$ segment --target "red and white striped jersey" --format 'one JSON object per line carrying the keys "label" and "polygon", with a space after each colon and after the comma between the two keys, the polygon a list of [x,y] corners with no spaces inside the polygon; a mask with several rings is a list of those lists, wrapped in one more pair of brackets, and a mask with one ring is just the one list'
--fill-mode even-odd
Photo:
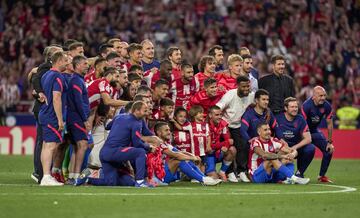
{"label": "red and white striped jersey", "polygon": [[205,122],[199,122],[201,123],[196,122],[192,122],[191,125],[192,126],[193,140],[194,143],[192,144],[191,151],[195,156],[205,156],[205,152],[207,143],[207,138],[209,135],[209,127],[207,123]]}
{"label": "red and white striped jersey", "polygon": [[[144,79],[148,86],[149,87],[152,89],[156,88],[155,87],[155,83],[160,79],[161,79],[160,72],[161,71],[157,70],[154,72],[151,70],[149,70],[144,72]],[[171,75],[171,77],[165,80],[167,80],[169,84],[169,88],[171,91],[171,86],[174,79],[173,75]]]}
{"label": "red and white striped jersey", "polygon": [[89,83],[88,88],[88,94],[90,106],[90,109],[92,109],[99,105],[100,103],[101,97],[101,93],[105,93],[109,94],[112,99],[113,92],[113,88],[110,85],[108,81],[104,78],[100,78]]}
{"label": "red and white striped jersey", "polygon": [[250,146],[249,155],[248,167],[250,176],[251,175],[253,175],[254,171],[261,165],[264,160],[259,155],[254,152],[255,147],[259,147],[264,151],[270,153],[276,153],[281,149],[283,145],[279,140],[275,138],[271,138],[270,140],[266,141],[261,140],[259,137],[255,137],[257,138],[254,138]]}
{"label": "red and white striped jersey", "polygon": [[172,94],[172,99],[175,104],[175,108],[180,106],[186,108],[191,96],[195,95],[199,90],[199,84],[198,80],[194,77],[190,82],[189,84],[185,84],[183,83],[181,78],[177,79],[178,80],[173,81],[170,92],[171,96]]}
{"label": "red and white striped jersey", "polygon": [[182,130],[177,130],[176,128],[173,132],[173,142],[175,147],[182,151],[185,151],[191,153],[191,148],[193,143],[192,131],[192,127],[190,123],[188,122],[187,122],[182,126]]}
{"label": "red and white striped jersey", "polygon": [[95,68],[91,67],[88,71],[88,72],[84,77],[85,83],[87,87],[88,87],[91,82],[95,80],[96,80]]}

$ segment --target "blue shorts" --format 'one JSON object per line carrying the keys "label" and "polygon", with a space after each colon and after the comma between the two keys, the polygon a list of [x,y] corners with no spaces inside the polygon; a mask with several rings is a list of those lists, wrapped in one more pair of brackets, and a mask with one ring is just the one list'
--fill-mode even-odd
{"label": "blue shorts", "polygon": [[222,161],[223,159],[223,152],[221,152],[219,157],[217,158],[216,159],[215,153],[207,155],[206,154],[205,163],[205,174],[212,173],[210,172],[215,172],[216,170],[216,163],[218,163]]}
{"label": "blue shorts", "polygon": [[166,183],[170,183],[180,179],[180,172],[177,170],[174,174],[172,173],[171,172],[169,168],[167,163],[165,162],[164,166],[165,170],[165,174],[164,181]]}
{"label": "blue shorts", "polygon": [[83,140],[88,140],[88,133],[85,127],[84,123],[74,121],[76,122],[68,122],[67,125],[67,129],[69,133],[70,131],[73,140],[76,142]]}
{"label": "blue shorts", "polygon": [[60,131],[58,131],[58,125],[56,124],[43,124],[41,125],[43,132],[42,130],[43,141],[47,143],[53,142],[57,143],[61,143],[63,141],[62,132]]}
{"label": "blue shorts", "polygon": [[272,181],[272,172],[269,176],[269,173],[268,175],[264,167],[263,162],[254,172],[252,176],[252,179],[253,183],[271,183]]}

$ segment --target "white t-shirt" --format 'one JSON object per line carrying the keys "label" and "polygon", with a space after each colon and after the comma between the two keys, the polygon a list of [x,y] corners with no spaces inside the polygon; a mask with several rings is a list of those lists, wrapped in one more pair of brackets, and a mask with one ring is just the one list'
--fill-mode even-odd
{"label": "white t-shirt", "polygon": [[224,117],[223,117],[229,124],[229,128],[239,128],[241,125],[241,118],[244,113],[246,109],[250,104],[254,102],[254,92],[251,92],[248,96],[240,98],[237,94],[237,89],[232,89],[225,93],[225,94],[221,99],[216,105],[220,107],[223,112]]}

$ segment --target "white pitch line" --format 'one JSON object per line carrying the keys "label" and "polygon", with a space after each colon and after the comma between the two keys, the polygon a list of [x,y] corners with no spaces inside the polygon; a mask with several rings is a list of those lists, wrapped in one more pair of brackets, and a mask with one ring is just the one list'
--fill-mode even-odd
{"label": "white pitch line", "polygon": [[[106,193],[102,192],[98,193],[78,193],[74,192],[58,193],[53,192],[47,193],[0,193],[0,196],[29,196],[27,195],[36,196],[95,196],[170,196],[202,196],[227,195],[231,196],[238,195],[282,195],[305,194],[329,194],[340,193],[353,192],[357,190],[356,188],[344,186],[335,185],[315,184],[311,185],[339,188],[340,190],[315,191],[309,191],[281,192],[283,191],[277,192],[237,192],[237,190],[233,190],[229,192],[223,189],[216,192],[198,192],[184,193],[180,192],[168,193],[161,192],[143,193]],[[180,190],[179,186],[177,190]]]}

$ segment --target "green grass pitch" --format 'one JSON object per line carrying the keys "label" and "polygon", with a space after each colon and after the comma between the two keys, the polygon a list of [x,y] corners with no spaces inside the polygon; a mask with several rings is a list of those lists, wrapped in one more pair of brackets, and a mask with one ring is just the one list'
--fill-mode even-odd
{"label": "green grass pitch", "polygon": [[0,156],[0,217],[8,218],[17,217],[35,217],[40,218],[51,217],[71,218],[86,217],[119,217],[170,218],[180,217],[184,218],[193,217],[209,218],[214,217],[222,218],[231,217],[360,217],[360,160],[333,160],[327,175],[336,182],[332,185],[321,185],[316,182],[320,161],[316,160],[311,164],[306,175],[311,178],[311,184],[305,186],[273,184],[261,185],[239,183],[235,184],[225,183],[215,187],[206,187],[185,182],[174,183],[167,187],[160,187],[152,189],[147,189],[116,187],[73,187],[69,186],[61,187],[40,187],[29,178],[32,171],[32,156]]}

